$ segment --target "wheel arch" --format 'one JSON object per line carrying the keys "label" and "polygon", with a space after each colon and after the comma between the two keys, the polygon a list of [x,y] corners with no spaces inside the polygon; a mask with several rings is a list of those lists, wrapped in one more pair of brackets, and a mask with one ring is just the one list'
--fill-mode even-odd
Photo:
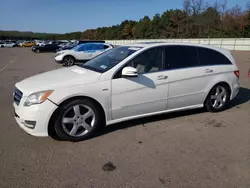
{"label": "wheel arch", "polygon": [[[102,113],[103,117],[102,117],[105,124],[103,125],[106,125],[107,114],[106,113],[103,106],[102,106],[100,102],[99,103],[96,99],[86,96],[75,96],[68,98],[59,103],[58,106],[59,107],[68,103],[74,100],[81,99],[88,99],[94,102],[98,107],[100,109]],[[58,109],[60,108],[57,108],[52,114],[49,120],[48,127],[47,129],[48,133],[50,136],[54,136],[55,134],[54,130],[55,116],[59,115],[58,114]]]}
{"label": "wheel arch", "polygon": [[223,85],[227,87],[229,91],[229,95],[231,99],[232,89],[230,85],[230,84],[225,81],[220,81],[215,84],[211,86],[213,87],[210,87],[206,95],[206,97],[204,101],[204,103],[205,103],[211,91],[215,86],[219,85]]}
{"label": "wheel arch", "polygon": [[77,59],[71,54],[65,54],[62,59],[63,59],[67,57],[71,57],[75,60]]}

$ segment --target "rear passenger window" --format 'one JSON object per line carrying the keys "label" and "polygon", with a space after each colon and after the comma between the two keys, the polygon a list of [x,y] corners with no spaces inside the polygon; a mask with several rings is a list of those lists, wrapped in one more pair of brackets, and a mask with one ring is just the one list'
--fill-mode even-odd
{"label": "rear passenger window", "polygon": [[92,44],[93,47],[94,45],[94,49],[97,50],[103,50],[103,45],[101,44]]}
{"label": "rear passenger window", "polygon": [[192,67],[199,66],[198,54],[197,51],[196,47],[186,46],[167,46],[166,49],[166,59],[167,69],[172,69],[187,68]]}
{"label": "rear passenger window", "polygon": [[227,57],[226,57],[222,54],[221,53],[214,50],[209,49],[205,48],[198,48],[200,63],[202,65],[206,65],[204,66],[211,65],[224,65],[231,64],[231,63],[228,59]]}

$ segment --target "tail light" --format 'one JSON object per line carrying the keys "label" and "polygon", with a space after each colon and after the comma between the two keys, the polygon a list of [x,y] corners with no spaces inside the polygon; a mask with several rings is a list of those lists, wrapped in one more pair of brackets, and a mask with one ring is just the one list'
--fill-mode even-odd
{"label": "tail light", "polygon": [[236,71],[234,71],[235,76],[239,78],[240,75],[240,71],[238,70]]}

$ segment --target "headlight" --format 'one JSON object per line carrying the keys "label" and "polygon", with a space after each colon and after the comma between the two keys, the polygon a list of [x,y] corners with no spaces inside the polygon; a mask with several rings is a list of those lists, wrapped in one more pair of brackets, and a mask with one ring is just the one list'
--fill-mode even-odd
{"label": "headlight", "polygon": [[24,106],[30,106],[34,104],[39,104],[43,102],[52,94],[53,90],[49,90],[47,91],[43,91],[34,93],[28,96],[28,97],[24,103]]}

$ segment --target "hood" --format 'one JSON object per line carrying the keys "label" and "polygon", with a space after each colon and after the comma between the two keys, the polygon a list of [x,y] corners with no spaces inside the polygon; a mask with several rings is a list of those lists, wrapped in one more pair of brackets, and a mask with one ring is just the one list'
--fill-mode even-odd
{"label": "hood", "polygon": [[62,50],[59,52],[57,53],[66,53],[70,51],[71,50],[69,50],[65,49],[67,50]]}
{"label": "hood", "polygon": [[65,87],[70,87],[78,85],[83,84],[94,82],[98,80],[101,75],[101,73],[96,72],[76,66],[71,66],[73,67],[66,67],[46,72],[33,76],[32,76],[21,81],[16,84],[16,87],[23,92],[24,96],[28,96],[32,93],[45,90],[55,90],[56,88]]}
{"label": "hood", "polygon": [[58,55],[62,53],[70,53],[68,52],[72,50],[64,50],[61,48],[60,47],[58,52],[57,50],[57,53],[54,55]]}

